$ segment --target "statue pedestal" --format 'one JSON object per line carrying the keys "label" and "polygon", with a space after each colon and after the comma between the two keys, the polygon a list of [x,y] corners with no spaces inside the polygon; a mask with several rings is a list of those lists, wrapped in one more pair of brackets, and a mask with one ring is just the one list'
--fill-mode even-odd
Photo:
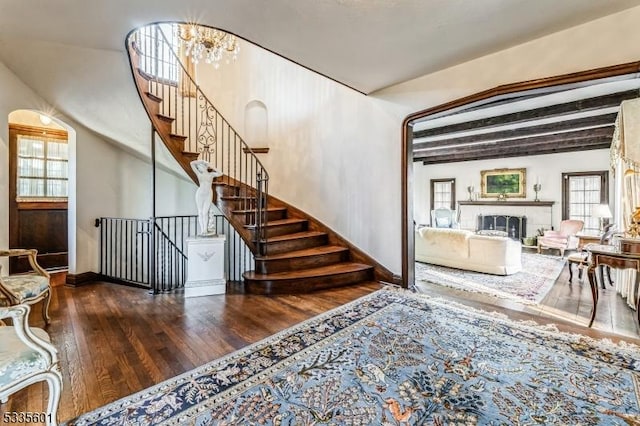
{"label": "statue pedestal", "polygon": [[226,282],[224,266],[225,239],[225,235],[207,236],[191,237],[186,239],[187,247],[187,280],[185,284],[184,293],[185,297],[195,297],[199,296],[223,294],[226,292]]}

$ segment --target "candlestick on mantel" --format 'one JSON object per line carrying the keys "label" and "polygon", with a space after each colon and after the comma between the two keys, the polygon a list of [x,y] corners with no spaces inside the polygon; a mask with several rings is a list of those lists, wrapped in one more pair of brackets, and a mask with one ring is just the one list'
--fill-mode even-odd
{"label": "candlestick on mantel", "polygon": [[540,201],[538,197],[538,193],[540,192],[541,188],[541,184],[537,183],[533,185],[533,188],[535,192],[535,197],[534,201],[537,202],[539,202]]}

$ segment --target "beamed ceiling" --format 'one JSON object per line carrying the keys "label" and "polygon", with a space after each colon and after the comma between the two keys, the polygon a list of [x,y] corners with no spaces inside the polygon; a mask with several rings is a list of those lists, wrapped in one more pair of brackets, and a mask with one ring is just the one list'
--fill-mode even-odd
{"label": "beamed ceiling", "polygon": [[446,163],[509,157],[536,155],[610,148],[617,114],[622,101],[640,97],[640,75],[634,74],[620,76],[508,94],[433,115],[415,124],[413,128],[413,159],[428,164]]}

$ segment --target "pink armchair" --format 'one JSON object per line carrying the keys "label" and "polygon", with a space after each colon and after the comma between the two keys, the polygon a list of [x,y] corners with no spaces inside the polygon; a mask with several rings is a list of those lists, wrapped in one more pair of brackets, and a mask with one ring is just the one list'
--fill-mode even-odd
{"label": "pink armchair", "polygon": [[538,237],[538,253],[540,253],[542,249],[550,249],[550,248],[559,250],[562,257],[564,256],[564,250],[573,250],[577,248],[579,239],[576,237],[576,233],[580,232],[583,228],[584,222],[580,220],[562,220],[558,231],[552,230],[545,231],[543,236]]}

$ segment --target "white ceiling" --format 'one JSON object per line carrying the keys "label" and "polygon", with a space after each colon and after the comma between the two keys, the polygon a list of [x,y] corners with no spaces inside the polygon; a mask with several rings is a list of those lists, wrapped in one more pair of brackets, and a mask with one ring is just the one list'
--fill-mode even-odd
{"label": "white ceiling", "polygon": [[23,49],[39,41],[85,48],[124,51],[124,40],[129,30],[148,23],[160,21],[194,21],[226,30],[365,93],[370,93],[388,86],[427,74],[640,4],[639,0],[310,0],[1,0],[0,6],[0,52],[17,39],[21,39]]}

